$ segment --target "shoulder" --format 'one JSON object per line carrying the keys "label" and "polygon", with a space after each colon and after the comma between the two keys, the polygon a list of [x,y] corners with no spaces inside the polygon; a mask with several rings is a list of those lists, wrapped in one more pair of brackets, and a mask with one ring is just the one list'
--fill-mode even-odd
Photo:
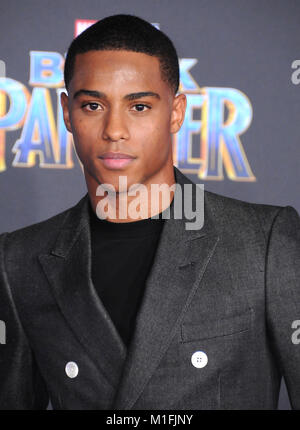
{"label": "shoulder", "polygon": [[24,257],[24,252],[28,253],[28,257],[32,254],[36,254],[42,252],[47,252],[47,250],[51,249],[55,242],[60,231],[68,227],[68,220],[72,214],[79,212],[87,198],[87,194],[75,205],[62,212],[43,221],[24,227],[8,233],[2,233],[0,236],[0,252],[2,248],[7,258],[8,256],[16,257],[19,255]]}
{"label": "shoulder", "polygon": [[260,229],[263,233],[266,239],[272,229],[274,222],[279,223],[280,222],[287,225],[291,223],[294,225],[299,225],[299,216],[296,210],[291,206],[270,205],[268,204],[253,203],[228,197],[211,192],[205,190],[205,203],[220,227],[225,228],[229,226],[236,231],[254,229]]}
{"label": "shoulder", "polygon": [[[204,205],[205,217],[212,221],[216,230],[220,233],[238,237],[247,237],[263,233],[266,242],[274,226],[281,225],[283,231],[288,230],[292,231],[299,229],[300,221],[297,211],[291,206],[283,206],[255,203],[224,196],[210,191],[206,191],[204,186]],[[176,180],[180,185],[189,184],[198,185],[181,172],[178,168],[174,168]]]}
{"label": "shoulder", "polygon": [[222,211],[226,211],[232,215],[240,216],[245,213],[247,215],[255,213],[256,216],[261,217],[269,217],[276,214],[283,206],[255,203],[254,203],[225,196],[209,191],[205,191],[206,202],[213,210],[218,212]]}

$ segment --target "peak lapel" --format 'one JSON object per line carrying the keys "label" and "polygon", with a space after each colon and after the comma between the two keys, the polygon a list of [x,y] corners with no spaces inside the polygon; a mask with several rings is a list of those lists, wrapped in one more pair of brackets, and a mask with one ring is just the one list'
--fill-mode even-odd
{"label": "peak lapel", "polygon": [[[165,220],[165,224],[163,229],[153,265],[147,281],[143,301],[137,317],[134,336],[129,348],[120,385],[113,404],[113,409],[131,409],[139,398],[168,347],[194,294],[200,283],[207,265],[213,254],[219,238],[213,228],[208,212],[205,207],[205,220],[204,227],[200,230],[186,230],[187,219],[171,219],[174,214],[171,208],[170,219]],[[176,182],[180,184],[188,183],[197,186],[191,182],[175,168]]]}
{"label": "peak lapel", "polygon": [[126,349],[115,327],[96,292],[91,279],[91,260],[90,237],[88,206],[88,196],[86,195],[68,214],[55,246],[50,254],[41,255],[39,259],[50,284],[55,298],[61,311],[78,339],[84,347],[99,369],[114,388],[117,386],[126,355]]}

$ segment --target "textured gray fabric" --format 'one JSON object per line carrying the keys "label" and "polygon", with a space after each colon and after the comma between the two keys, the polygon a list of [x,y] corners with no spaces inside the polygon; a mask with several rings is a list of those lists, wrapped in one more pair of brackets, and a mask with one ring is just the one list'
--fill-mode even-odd
{"label": "textured gray fabric", "polygon": [[[46,221],[0,236],[0,319],[6,322],[7,343],[0,346],[0,409],[38,409],[47,407],[49,396],[54,409],[276,409],[281,377],[285,379],[292,407],[300,410],[300,345],[292,343],[292,321],[300,319],[300,219],[294,208],[252,204],[205,192],[205,220],[202,230],[186,230],[185,219],[171,219],[165,221],[154,262],[147,280],[145,294],[137,318],[133,341],[127,350],[95,291],[90,274],[91,258],[87,195],[74,207]],[[202,368],[193,367],[190,356],[197,351],[205,351],[209,362]],[[78,377],[68,378],[64,367],[71,361],[77,362],[79,370]],[[177,184],[193,183],[174,167]]]}

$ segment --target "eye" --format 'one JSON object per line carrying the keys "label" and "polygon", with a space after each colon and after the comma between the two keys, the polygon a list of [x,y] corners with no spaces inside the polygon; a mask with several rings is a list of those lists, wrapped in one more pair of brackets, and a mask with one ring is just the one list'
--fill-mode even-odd
{"label": "eye", "polygon": [[133,110],[137,111],[138,112],[143,112],[149,109],[151,109],[151,107],[145,104],[139,103],[140,104],[136,104],[133,106]]}
{"label": "eye", "polygon": [[95,111],[100,110],[97,108],[101,108],[101,105],[99,103],[93,102],[89,102],[91,103],[87,103],[82,106],[84,108],[89,111]]}

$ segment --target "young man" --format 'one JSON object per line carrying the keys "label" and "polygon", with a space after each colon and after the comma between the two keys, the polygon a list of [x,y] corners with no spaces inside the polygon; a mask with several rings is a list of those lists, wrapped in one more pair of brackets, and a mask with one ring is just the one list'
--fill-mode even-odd
{"label": "young man", "polygon": [[[204,192],[204,225],[197,229],[186,227],[190,219],[184,209],[178,218],[175,212],[181,204],[185,206],[191,197],[196,214],[202,210],[197,204],[197,186],[173,166],[171,135],[179,130],[184,118],[186,100],[183,94],[177,95],[179,76],[177,53],[170,40],[161,32],[137,17],[118,15],[99,21],[73,41],[68,51],[65,67],[66,94],[61,95],[66,127],[73,135],[76,149],[83,166],[88,193],[76,206],[48,220],[14,232],[0,236],[0,319],[6,323],[6,343],[0,348],[0,409],[46,409],[49,398],[54,409],[276,409],[281,379],[284,375],[293,409],[300,409],[300,348],[296,331],[300,316],[300,220],[294,208],[252,204]],[[158,191],[153,185],[165,186],[174,191],[152,205]],[[191,187],[195,193],[187,195],[185,185]],[[140,197],[136,206],[134,200],[137,190]]]}

